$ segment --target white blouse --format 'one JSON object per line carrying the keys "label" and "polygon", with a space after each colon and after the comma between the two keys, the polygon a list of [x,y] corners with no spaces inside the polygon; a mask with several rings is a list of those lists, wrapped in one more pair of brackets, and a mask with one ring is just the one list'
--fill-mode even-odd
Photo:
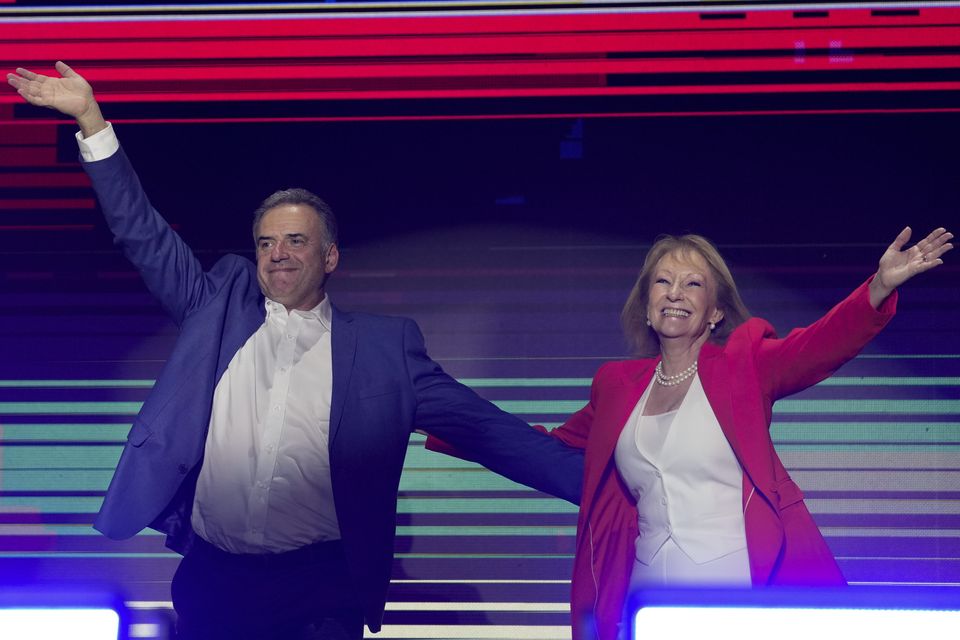
{"label": "white blouse", "polygon": [[742,550],[732,569],[727,561],[722,571],[733,574],[725,581],[734,584],[750,584],[742,503],[742,469],[723,433],[704,392],[699,376],[695,376],[681,406],[675,411],[654,416],[644,416],[643,411],[654,382],[650,383],[624,426],[615,449],[615,462],[620,475],[637,501],[639,533],[636,542],[636,561],[649,566],[669,540],[694,564],[703,565]]}

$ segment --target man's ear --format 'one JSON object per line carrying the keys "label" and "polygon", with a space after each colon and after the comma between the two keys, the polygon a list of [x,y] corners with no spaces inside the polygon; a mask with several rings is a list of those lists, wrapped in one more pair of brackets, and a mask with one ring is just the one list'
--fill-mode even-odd
{"label": "man's ear", "polygon": [[331,244],[327,251],[325,259],[325,271],[328,275],[337,268],[339,260],[339,251],[336,244]]}

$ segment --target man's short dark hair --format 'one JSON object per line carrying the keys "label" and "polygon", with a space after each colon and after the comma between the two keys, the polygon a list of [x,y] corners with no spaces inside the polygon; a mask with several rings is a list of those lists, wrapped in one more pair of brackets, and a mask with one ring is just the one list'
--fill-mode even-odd
{"label": "man's short dark hair", "polygon": [[278,190],[266,198],[254,212],[253,227],[254,240],[256,240],[261,220],[267,211],[276,207],[286,205],[307,205],[314,209],[321,221],[326,233],[326,239],[329,244],[336,244],[338,240],[338,227],[335,215],[329,205],[319,197],[308,190],[301,188],[291,188]]}

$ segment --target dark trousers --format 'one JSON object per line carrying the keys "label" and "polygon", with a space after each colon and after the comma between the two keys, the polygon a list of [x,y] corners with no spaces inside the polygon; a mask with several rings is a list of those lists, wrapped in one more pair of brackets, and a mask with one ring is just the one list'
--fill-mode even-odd
{"label": "dark trousers", "polygon": [[337,541],[318,543],[289,552],[277,554],[234,554],[223,551],[197,537],[197,542],[180,563],[171,585],[173,603],[177,614],[177,640],[359,640],[363,634],[363,614],[348,574],[341,543]]}

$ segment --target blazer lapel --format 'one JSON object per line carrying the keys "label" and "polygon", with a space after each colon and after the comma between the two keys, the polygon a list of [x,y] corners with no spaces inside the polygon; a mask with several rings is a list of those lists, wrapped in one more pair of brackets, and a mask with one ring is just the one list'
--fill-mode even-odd
{"label": "blazer lapel", "polygon": [[711,343],[707,343],[702,346],[699,362],[699,375],[705,394],[726,438],[741,464],[745,464],[745,451],[736,428],[730,388],[731,375],[728,364],[722,356],[722,350]]}
{"label": "blazer lapel", "polygon": [[351,314],[340,312],[336,307],[332,307],[331,347],[332,359],[332,389],[329,445],[331,450],[339,429],[356,355],[357,334]]}
{"label": "blazer lapel", "polygon": [[752,438],[746,427],[744,417],[738,420],[735,406],[738,402],[747,407],[750,403],[749,399],[736,399],[738,388],[734,380],[734,374],[720,347],[708,343],[702,348],[700,360],[700,375],[704,391],[725,436],[740,463],[745,475],[745,479],[749,479],[751,487],[757,487],[763,494],[772,475],[763,470],[769,468],[768,451],[756,437]]}
{"label": "blazer lapel", "polygon": [[224,315],[224,322],[221,329],[220,346],[216,375],[216,381],[218,382],[235,356],[246,343],[260,328],[265,323],[266,315],[265,300],[261,294],[247,301],[242,306],[243,312],[232,316],[227,319]]}
{"label": "blazer lapel", "polygon": [[622,430],[645,390],[651,379],[655,361],[643,360],[639,361],[624,361],[622,370],[618,379],[608,387],[604,389],[605,397],[601,405],[603,411],[595,416],[594,427],[596,431],[594,449],[591,457],[605,467],[609,464]]}

